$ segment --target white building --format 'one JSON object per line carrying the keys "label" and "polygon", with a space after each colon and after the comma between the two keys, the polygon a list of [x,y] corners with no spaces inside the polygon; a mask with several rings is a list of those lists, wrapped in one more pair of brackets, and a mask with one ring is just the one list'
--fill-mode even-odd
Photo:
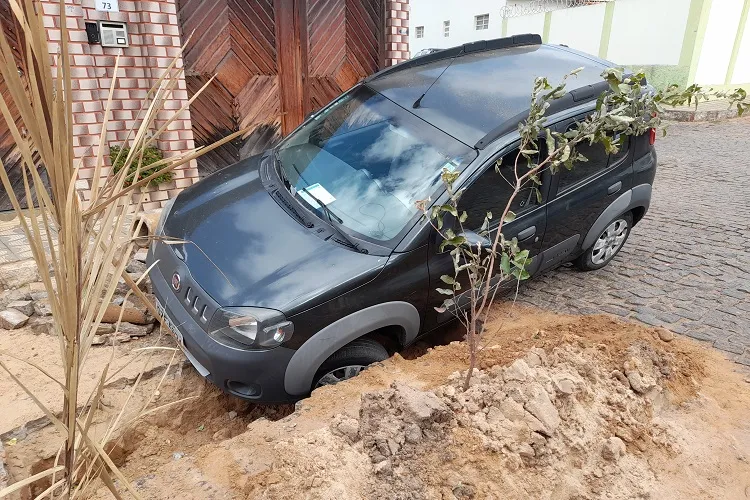
{"label": "white building", "polygon": [[502,19],[499,11],[506,5],[506,0],[464,0],[460,1],[448,0],[410,0],[410,50],[413,55],[426,48],[446,48],[477,40],[497,38],[502,36]]}
{"label": "white building", "polygon": [[473,41],[530,33],[540,34],[545,43],[562,44],[632,68],[644,70],[650,81],[659,87],[674,83],[684,86],[696,84],[750,89],[750,0],[410,0],[410,23],[409,42],[412,55],[429,48],[446,48]]}

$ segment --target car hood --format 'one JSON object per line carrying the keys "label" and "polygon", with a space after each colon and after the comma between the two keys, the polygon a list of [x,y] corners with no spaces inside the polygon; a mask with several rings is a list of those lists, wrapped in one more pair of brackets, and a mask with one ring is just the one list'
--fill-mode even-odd
{"label": "car hood", "polygon": [[184,260],[194,280],[221,306],[250,306],[271,308],[292,314],[332,298],[375,277],[387,262],[387,257],[364,254],[323,239],[312,233],[318,228],[308,229],[282,209],[262,183],[259,171],[261,156],[255,156],[223,169],[184,191],[177,197],[165,222],[164,231],[167,236],[182,239],[189,243],[172,247]]}

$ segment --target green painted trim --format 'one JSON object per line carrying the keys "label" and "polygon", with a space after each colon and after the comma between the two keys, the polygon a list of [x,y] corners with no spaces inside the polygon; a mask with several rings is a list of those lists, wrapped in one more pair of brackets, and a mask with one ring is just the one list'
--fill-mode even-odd
{"label": "green painted trim", "polygon": [[728,85],[731,83],[738,55],[742,43],[749,12],[750,12],[750,0],[745,0],[742,12],[740,18],[739,24],[732,51],[724,84]]}
{"label": "green painted trim", "polygon": [[599,48],[598,56],[603,59],[606,59],[608,52],[612,27],[613,23],[615,6],[615,1],[606,2],[605,12]]}
{"label": "green painted trim", "polygon": [[544,43],[549,43],[549,36],[551,25],[552,16],[552,12],[550,11],[545,13],[544,25],[542,39]]}
{"label": "green painted trim", "polygon": [[[690,22],[694,3],[698,2],[702,3],[697,23],[692,26],[695,28],[694,41],[688,64],[689,68],[688,79],[685,85],[689,85],[695,82],[695,77],[702,50],[703,44],[705,39],[705,35],[713,0],[694,0],[691,3],[691,10],[688,21]],[[682,53],[680,62],[682,63],[683,54]]]}
{"label": "green painted trim", "polygon": [[505,16],[502,20],[502,37],[507,37],[508,35],[508,18],[505,18]]}
{"label": "green painted trim", "polygon": [[705,0],[692,0],[690,3],[687,21],[683,38],[683,42],[678,65],[689,67],[691,63],[700,22],[701,14]]}

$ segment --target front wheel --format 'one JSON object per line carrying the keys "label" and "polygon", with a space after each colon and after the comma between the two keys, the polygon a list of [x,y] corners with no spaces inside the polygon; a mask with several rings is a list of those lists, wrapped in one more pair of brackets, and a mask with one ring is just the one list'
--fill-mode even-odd
{"label": "front wheel", "polygon": [[344,380],[350,379],[357,375],[369,365],[383,361],[389,357],[388,351],[378,342],[369,338],[359,338],[346,345],[332,355],[322,364],[315,377],[312,388],[313,390],[325,385],[333,385]]}
{"label": "front wheel", "polygon": [[592,246],[582,255],[573,262],[580,270],[587,271],[599,269],[607,265],[620,251],[628,237],[633,224],[632,213],[628,212],[616,218],[611,222],[597,238]]}

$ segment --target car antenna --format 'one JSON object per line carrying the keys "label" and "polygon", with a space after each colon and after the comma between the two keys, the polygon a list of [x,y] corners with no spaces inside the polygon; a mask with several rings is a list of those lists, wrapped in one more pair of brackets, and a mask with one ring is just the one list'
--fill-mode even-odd
{"label": "car antenna", "polygon": [[432,87],[443,75],[456,59],[460,55],[464,53],[463,46],[460,51],[450,59],[452,60],[449,63],[441,72],[438,76],[430,85],[426,90],[413,104],[413,109],[420,108],[422,99],[423,99]]}

